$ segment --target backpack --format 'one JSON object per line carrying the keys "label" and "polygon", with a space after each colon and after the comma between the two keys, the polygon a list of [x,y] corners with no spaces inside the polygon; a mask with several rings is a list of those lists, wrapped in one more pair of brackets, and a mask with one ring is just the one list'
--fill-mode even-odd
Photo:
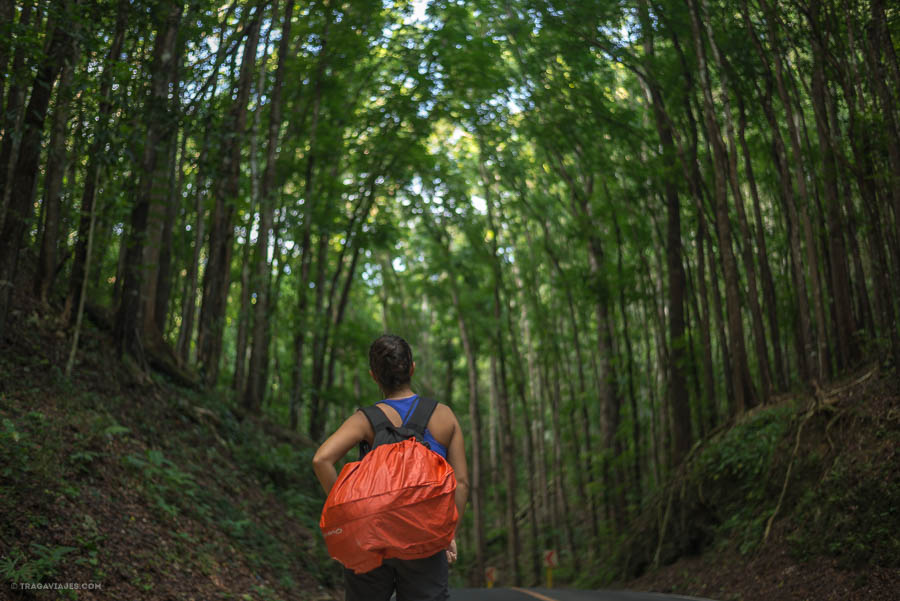
{"label": "backpack", "polygon": [[344,465],[326,500],[319,524],[330,556],[359,575],[380,567],[384,559],[395,558],[407,560],[429,557],[447,548],[454,536],[459,515],[455,502],[456,479],[452,468],[443,457],[432,451],[424,441],[424,430],[437,404],[433,399],[419,398],[411,417],[400,426],[394,426],[379,408],[373,406],[362,408],[375,433],[371,450],[360,448],[362,459]]}

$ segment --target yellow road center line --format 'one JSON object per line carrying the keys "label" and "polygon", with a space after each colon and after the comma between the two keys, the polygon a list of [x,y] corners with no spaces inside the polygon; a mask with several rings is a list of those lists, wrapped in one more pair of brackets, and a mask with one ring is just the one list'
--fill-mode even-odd
{"label": "yellow road center line", "polygon": [[529,595],[542,601],[557,601],[557,600],[539,593],[520,588],[514,587],[509,587],[513,590]]}

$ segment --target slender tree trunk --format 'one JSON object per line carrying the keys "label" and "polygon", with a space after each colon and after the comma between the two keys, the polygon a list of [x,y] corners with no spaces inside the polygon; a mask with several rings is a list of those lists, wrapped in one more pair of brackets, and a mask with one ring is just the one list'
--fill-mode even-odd
{"label": "slender tree trunk", "polygon": [[[79,305],[87,258],[87,241],[91,220],[96,210],[96,193],[99,186],[100,170],[105,161],[104,147],[107,142],[113,108],[110,98],[114,79],[113,72],[122,52],[128,20],[129,0],[119,0],[118,5],[114,32],[109,51],[104,59],[99,94],[99,111],[87,160],[79,214],[79,222],[72,266],[69,278],[68,291],[63,315],[64,321],[70,321],[74,308]],[[121,285],[121,272],[116,273],[116,288]]]}
{"label": "slender tree trunk", "polygon": [[176,354],[184,364],[190,363],[190,352],[194,329],[194,320],[196,312],[198,283],[201,251],[204,245],[206,217],[204,204],[208,182],[207,171],[208,167],[207,162],[210,132],[210,123],[207,119],[197,163],[197,173],[194,183],[194,195],[196,220],[193,232],[193,244],[192,257],[187,269],[185,292],[182,302],[182,317],[178,340],[176,344]]}
{"label": "slender tree trunk", "polygon": [[[266,383],[262,376],[268,363],[269,349],[269,278],[261,279],[263,273],[271,274],[271,268],[266,265],[274,214],[276,187],[276,162],[282,119],[283,87],[285,74],[285,64],[289,49],[294,1],[287,0],[285,5],[275,78],[270,96],[270,112],[265,166],[260,193],[260,221],[255,255],[254,286],[257,296],[255,306],[247,385],[244,395],[244,405],[249,408],[260,407],[264,398]],[[273,9],[273,14],[277,13],[277,2]]]}
{"label": "slender tree trunk", "polygon": [[820,4],[814,1],[809,4],[807,15],[812,31],[811,39],[813,56],[812,92],[810,96],[814,109],[819,146],[824,164],[822,169],[827,215],[827,236],[835,319],[837,338],[835,342],[839,369],[844,369],[852,362],[856,354],[851,300],[850,296],[851,290],[846,250],[843,237],[844,229],[843,217],[840,207],[837,177],[838,171],[835,149],[836,144],[830,128],[826,102],[831,99],[826,84],[824,65],[825,59],[819,19]]}
{"label": "slender tree trunk", "polygon": [[697,272],[698,292],[700,300],[699,317],[703,367],[704,413],[706,417],[704,428],[709,431],[714,428],[718,420],[716,408],[716,398],[717,394],[714,377],[712,353],[712,336],[709,301],[709,293],[707,288],[705,247],[706,241],[706,222],[701,212],[698,216],[698,228],[697,241],[698,251]]}
{"label": "slender tree trunk", "polygon": [[[734,398],[734,391],[733,371],[727,367],[732,364],[730,342],[726,335],[726,328],[719,282],[719,274],[714,255],[714,243],[710,234],[706,232],[705,242],[707,265],[710,276],[710,288],[713,301],[713,315],[716,326],[724,375],[725,393],[725,401]],[[718,420],[720,409],[718,399],[714,396],[711,408],[712,414]]]}
{"label": "slender tree trunk", "polygon": [[[824,362],[827,352],[824,337],[824,312],[818,274],[818,261],[807,210],[810,200],[806,182],[806,171],[803,167],[803,154],[793,104],[788,92],[785,80],[786,75],[778,36],[776,32],[777,19],[772,6],[767,0],[760,0],[760,5],[765,13],[768,30],[769,41],[772,46],[772,52],[776,89],[784,109],[790,142],[795,162],[794,168],[795,180],[800,199],[799,207],[793,206],[793,194],[788,199],[790,213],[798,215],[793,224],[798,228],[803,228],[806,245],[806,252],[817,336],[815,340],[816,370],[813,375],[818,379],[825,375],[825,366]],[[798,308],[801,316],[801,323],[807,320],[808,311],[804,311],[805,300]],[[804,333],[805,342],[811,347],[812,334],[810,329]],[[795,259],[795,264],[798,269],[803,265]]]}
{"label": "slender tree trunk", "polygon": [[[896,105],[900,93],[896,87],[892,88],[888,83],[892,75],[895,86],[900,84],[900,70],[888,27],[889,22],[885,12],[884,0],[873,0],[870,4],[872,16],[869,26],[869,35],[870,43],[866,45],[871,84],[880,103],[887,134],[884,138],[890,170],[885,183],[891,198],[895,215],[894,236],[900,239],[900,138],[900,128],[895,117]],[[891,68],[886,70],[882,61],[882,54]]]}
{"label": "slender tree trunk", "polygon": [[[340,297],[336,308],[329,310],[331,329],[333,336],[332,341],[329,348],[325,382],[326,382],[326,388],[331,388],[334,381],[334,374],[337,358],[338,344],[333,340],[337,337],[337,332],[343,320],[350,293],[355,277],[355,273],[359,258],[363,249],[361,244],[355,244],[353,250],[349,268],[344,280]],[[430,362],[426,357],[425,361],[427,366]]]}
{"label": "slender tree trunk", "polygon": [[[529,327],[527,304],[520,297],[520,321],[524,327],[523,338],[525,345],[524,357],[528,363],[527,370],[522,365],[523,354],[518,347],[519,336],[513,326],[513,309],[508,295],[506,298],[507,324],[513,349],[515,376],[522,409],[521,415],[523,430],[525,436],[526,466],[529,474],[528,487],[530,502],[529,518],[532,542],[531,553],[533,580],[539,583],[541,574],[541,529],[538,511],[539,501],[539,484],[535,476],[538,472],[537,446],[534,433],[535,418],[531,401],[534,397],[533,380],[531,380],[533,366],[531,362],[533,359],[529,345],[531,338]],[[512,265],[517,291],[523,290],[517,263]]]}
{"label": "slender tree trunk", "polygon": [[66,61],[73,53],[73,34],[71,25],[66,17],[70,11],[78,10],[78,0],[65,0],[60,7],[60,17],[53,27],[47,53],[39,65],[34,80],[31,97],[25,111],[22,142],[17,160],[8,210],[0,235],[0,341],[4,337],[6,321],[11,302],[19,255],[25,231],[33,211],[32,203],[38,171],[42,136],[51,94],[56,80]]}
{"label": "slender tree trunk", "polygon": [[763,303],[765,307],[768,321],[770,339],[774,354],[775,387],[783,391],[787,386],[787,380],[784,360],[782,352],[778,314],[777,299],[774,282],[769,263],[769,258],[764,230],[760,198],[752,163],[750,151],[746,141],[746,116],[743,98],[738,94],[739,112],[739,126],[738,135],[744,159],[745,170],[753,202],[755,225],[754,231],[757,251],[757,261],[759,265],[762,285]]}
{"label": "slender tree trunk", "polygon": [[169,99],[169,87],[175,80],[179,62],[177,49],[178,33],[184,5],[178,0],[160,9],[161,20],[154,44],[153,61],[151,68],[151,91],[145,111],[146,131],[142,161],[142,175],[140,188],[131,213],[126,252],[121,304],[116,314],[114,333],[118,353],[132,352],[141,357],[144,333],[141,311],[147,307],[142,295],[146,255],[145,248],[151,209],[155,205],[163,205],[167,190],[166,182],[167,162],[160,157],[168,148],[176,127],[175,122],[176,118]]}
{"label": "slender tree trunk", "polygon": [[[489,388],[490,401],[489,405],[488,434],[489,441],[488,448],[487,480],[495,483],[499,481],[500,468],[499,449],[499,443],[500,433],[498,412],[499,382],[499,377],[496,354],[492,352],[489,362],[490,377]],[[501,491],[500,486],[492,486],[490,502],[497,508],[502,507]],[[498,511],[494,511],[492,529],[502,529],[502,520],[505,515]]]}
{"label": "slender tree trunk", "polygon": [[[668,303],[670,348],[667,390],[674,420],[674,450],[673,463],[677,464],[690,448],[692,439],[690,405],[684,372],[686,360],[684,309],[685,275],[682,258],[680,203],[674,175],[677,168],[677,159],[670,122],[665,109],[662,95],[655,82],[648,82],[647,86],[658,134],[669,173],[663,179],[664,193],[667,221],[666,249],[668,284]],[[641,0],[639,11],[644,38],[643,47],[648,57],[652,59],[654,55],[653,31],[646,0]]]}
{"label": "slender tree trunk", "polygon": [[[474,577],[471,584],[476,587],[482,587],[484,583],[484,575],[486,564],[486,546],[484,536],[484,493],[482,485],[482,457],[481,452],[482,430],[478,391],[478,376],[476,356],[460,306],[459,294],[455,286],[450,286],[451,298],[456,313],[461,342],[466,357],[467,367],[469,407],[469,417],[471,426],[470,449],[468,455],[471,459],[470,480],[475,556]],[[456,276],[451,273],[451,278]]]}
{"label": "slender tree trunk", "polygon": [[[29,76],[26,67],[26,58],[30,50],[28,44],[20,43],[15,49],[12,67],[9,73],[9,85],[4,108],[6,112],[0,113],[3,136],[0,146],[0,226],[4,228],[15,176],[15,170],[22,130],[24,115],[22,108],[25,101],[25,91],[23,84]],[[34,0],[26,0],[22,6],[18,24],[19,29],[27,31],[31,26],[32,14],[35,4]]]}
{"label": "slender tree trunk", "polygon": [[[634,351],[633,351],[625,292],[625,279],[623,267],[623,242],[618,221],[614,212],[613,218],[617,242],[617,272],[619,284],[619,305],[623,323],[623,335],[626,351],[626,366],[628,377],[628,393],[632,419],[632,434],[633,456],[632,464],[634,492],[634,499],[639,507],[642,503],[643,497],[642,483],[641,456],[640,416],[637,405],[637,396],[635,386]],[[590,446],[587,450],[590,454]]]}
{"label": "slender tree trunk", "polygon": [[706,56],[700,28],[701,17],[696,0],[690,0],[691,21],[698,61],[698,67],[703,95],[703,107],[708,138],[712,146],[715,176],[714,197],[716,228],[724,274],[729,336],[732,355],[731,369],[734,395],[731,409],[734,414],[740,414],[756,404],[755,394],[750,377],[744,343],[744,332],[740,301],[739,276],[732,246],[731,226],[727,206],[727,177],[729,166],[728,154],[717,123],[706,61]]}
{"label": "slender tree trunk", "polygon": [[[742,257],[745,269],[748,289],[746,297],[749,301],[753,336],[758,363],[761,385],[760,389],[762,402],[768,404],[772,388],[771,371],[762,313],[760,305],[756,270],[751,249],[752,240],[745,210],[744,196],[739,179],[737,156],[738,152],[730,98],[731,86],[728,74],[728,67],[718,48],[708,17],[703,19],[712,54],[718,66],[723,90],[722,98],[728,147],[726,152],[728,160],[728,174],[741,236]],[[704,11],[709,13],[707,0],[703,0]]]}
{"label": "slender tree trunk", "polygon": [[239,194],[241,150],[245,135],[248,103],[259,38],[263,7],[259,6],[248,24],[237,85],[237,94],[226,121],[225,129],[230,133],[222,153],[223,173],[220,185],[216,186],[215,199],[210,228],[208,257],[203,280],[203,293],[198,336],[198,359],[203,368],[205,386],[210,387],[217,383],[224,330],[227,298],[230,285],[230,275],[234,233],[233,218],[236,200]]}
{"label": "slender tree trunk", "polygon": [[172,275],[173,245],[174,231],[176,215],[181,214],[182,204],[182,191],[184,187],[184,167],[187,136],[182,133],[181,149],[177,151],[177,137],[172,137],[173,149],[170,164],[169,187],[163,224],[158,263],[156,293],[153,301],[155,322],[152,327],[165,338],[167,321],[170,315],[169,308],[173,280]]}
{"label": "slender tree trunk", "polygon": [[[523,580],[519,561],[520,549],[520,539],[516,517],[516,503],[517,487],[515,451],[512,428],[513,426],[507,386],[506,355],[502,329],[498,329],[496,335],[499,369],[499,387],[497,401],[499,416],[501,457],[503,463],[506,488],[505,500],[507,539],[507,550],[512,569],[512,583],[518,587]],[[494,288],[494,318],[498,324],[502,324],[499,283],[495,281]],[[500,276],[495,272],[495,277]]]}
{"label": "slender tree trunk", "polygon": [[[7,80],[11,78],[8,71],[10,53],[12,49],[12,39],[9,38],[0,43],[0,115],[5,115],[4,99],[5,95]],[[14,0],[0,0],[0,22],[4,23],[11,27],[14,22],[16,7]],[[0,226],[2,226],[2,212],[0,212]],[[0,186],[0,195],[2,195],[2,190],[3,186]]]}
{"label": "slender tree trunk", "polygon": [[[560,422],[561,404],[561,386],[560,363],[564,360],[556,343],[554,341],[554,353],[556,360],[553,364],[553,388],[551,396],[551,410],[553,433],[553,461],[556,483],[554,493],[558,503],[557,510],[559,518],[562,522],[565,534],[566,554],[574,560],[576,555],[575,544],[575,536],[572,524],[573,516],[565,486],[565,469],[563,461],[563,450],[562,446],[563,432]],[[553,329],[558,332],[558,328]]]}
{"label": "slender tree trunk", "polygon": [[163,342],[163,332],[168,302],[167,292],[161,315],[156,314],[157,307],[162,304],[158,298],[160,281],[168,275],[170,253],[162,248],[165,238],[171,243],[171,228],[174,223],[175,195],[172,191],[172,186],[175,182],[173,172],[177,164],[178,138],[177,130],[178,116],[181,111],[180,84],[181,49],[176,40],[175,55],[168,67],[171,71],[167,86],[174,90],[174,98],[169,109],[171,115],[167,121],[172,124],[159,138],[152,171],[149,175],[144,164],[144,175],[150,178],[149,205],[147,211],[146,233],[144,238],[140,295],[141,301],[142,336],[158,345]]}
{"label": "slender tree trunk", "polygon": [[[648,374],[647,383],[647,394],[649,403],[650,417],[649,423],[650,427],[650,438],[651,450],[650,457],[651,469],[654,479],[654,486],[658,486],[662,481],[662,462],[660,448],[665,448],[663,444],[663,436],[658,426],[657,417],[661,415],[656,398],[656,392],[657,388],[655,384],[657,368],[661,366],[662,362],[658,360],[654,362],[651,355],[652,345],[649,340],[645,345],[644,362]],[[646,331],[652,331],[652,321],[650,317],[651,309],[647,307],[645,302],[643,324]],[[657,346],[657,356],[662,346]]]}
{"label": "slender tree trunk", "polygon": [[235,351],[232,387],[238,394],[245,388],[248,345],[248,332],[251,326],[248,322],[250,318],[251,292],[250,283],[250,269],[251,251],[250,235],[253,228],[254,214],[254,208],[251,203],[244,231],[241,255],[239,259],[241,268],[240,285],[240,301],[238,310],[237,329],[235,340]]}
{"label": "slender tree trunk", "polygon": [[47,303],[50,289],[55,278],[57,262],[61,207],[61,191],[63,178],[66,168],[66,132],[73,92],[71,88],[75,64],[77,57],[72,57],[63,68],[58,87],[56,104],[52,121],[44,188],[44,199],[42,203],[44,218],[37,269],[34,285],[34,292],[43,303]]}
{"label": "slender tree trunk", "polygon": [[307,325],[308,286],[312,252],[311,232],[312,222],[318,217],[316,208],[318,205],[315,193],[314,180],[316,161],[316,139],[320,113],[323,77],[327,56],[326,52],[327,48],[329,21],[326,21],[321,38],[321,47],[317,67],[317,71],[312,100],[312,117],[309,133],[309,151],[306,159],[304,189],[304,227],[301,248],[300,282],[298,288],[297,328],[294,339],[294,351],[293,384],[290,409],[292,429],[297,430],[299,423],[299,409],[303,391],[303,373],[306,329]]}

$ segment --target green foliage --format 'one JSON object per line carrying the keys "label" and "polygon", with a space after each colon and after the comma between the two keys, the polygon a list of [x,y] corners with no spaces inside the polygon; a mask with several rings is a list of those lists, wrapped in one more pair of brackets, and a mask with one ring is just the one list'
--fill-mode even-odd
{"label": "green foliage", "polygon": [[761,480],[767,474],[774,451],[788,430],[796,412],[792,405],[764,410],[740,422],[721,436],[705,446],[698,459],[696,468],[714,481],[721,481],[723,494],[736,496],[738,500],[759,500],[758,489]]}
{"label": "green foliage", "polygon": [[[43,351],[27,366],[1,357],[3,383],[15,372],[49,374],[77,431],[73,446],[63,449],[40,414],[0,415],[0,482],[43,482],[74,502],[81,494],[56,468],[87,476],[111,458],[110,448],[142,440],[120,462],[163,516],[216,520],[256,558],[278,551],[269,526],[199,484],[207,461],[221,479],[219,435],[242,478],[284,502],[288,515],[314,531],[321,495],[309,468],[311,449],[265,434],[254,421],[235,418],[244,383],[230,381],[244,357],[238,334],[271,274],[266,416],[287,424],[295,403],[327,423],[311,424],[315,440],[376,391],[365,374],[365,346],[385,328],[410,338],[419,362],[415,387],[447,396],[459,415],[468,412],[461,326],[467,328],[479,393],[500,398],[498,376],[488,372],[504,348],[507,397],[534,399],[532,421],[546,440],[562,440],[563,486],[573,486],[586,441],[565,422],[554,429],[551,411],[567,416],[585,407],[595,473],[582,474],[591,499],[624,499],[629,513],[676,489],[696,511],[680,551],[704,546],[713,535],[732,536],[743,553],[753,551],[778,496],[787,435],[797,423],[789,408],[760,411],[703,446],[680,488],[660,484],[670,466],[668,376],[683,367],[692,386],[676,431],[710,431],[725,402],[726,346],[746,335],[751,388],[759,389],[769,352],[788,369],[782,387],[809,380],[789,343],[795,331],[803,354],[827,333],[827,355],[843,366],[897,348],[890,277],[897,272],[890,174],[897,170],[893,108],[897,101],[891,26],[875,4],[849,1],[837,20],[786,3],[614,3],[432,0],[422,22],[410,20],[416,3],[355,1],[297,5],[286,56],[276,47],[283,25],[268,4],[188,2],[176,16],[179,36],[160,35],[166,4],[118,3],[40,3],[28,24],[22,2],[1,26],[11,88],[27,99],[61,15],[78,29],[72,89],[52,89],[47,126],[68,96],[77,96],[78,124],[48,138],[34,192],[44,219],[56,137],[67,165],[63,197],[70,201],[95,181],[99,214],[87,295],[92,304],[125,308],[121,276],[163,266],[156,239],[140,253],[120,252],[157,229],[161,174],[172,219],[164,220],[171,297],[148,300],[169,308],[138,364],[158,362],[158,348],[180,339],[218,383],[230,385],[206,403],[218,418],[215,443],[195,453],[181,450],[179,436],[155,419],[129,430],[90,402]],[[812,519],[835,536],[817,551],[880,558],[890,551],[829,516]],[[490,554],[503,555],[507,524],[495,525],[501,503],[485,503]],[[196,339],[175,307],[195,306],[199,271],[203,271],[203,321]],[[80,202],[63,202],[59,239],[69,243],[79,236]],[[245,70],[240,64],[250,15],[261,15],[259,53]],[[176,117],[161,137],[149,87],[172,81],[163,112]],[[636,406],[617,416],[603,415],[602,378]],[[43,311],[27,311],[21,321],[29,331],[68,333]],[[266,203],[278,208],[269,248],[254,249]],[[579,551],[619,543],[609,531],[596,540],[582,530],[574,538]],[[846,471],[827,476],[834,487],[878,492]],[[81,359],[98,360],[102,326],[83,336]],[[687,269],[687,289],[678,300],[665,255]],[[830,506],[853,515],[866,497],[824,495]],[[675,304],[685,301],[685,337],[668,339]],[[275,69],[283,58],[282,123],[275,123]],[[236,290],[257,250],[272,263]],[[759,314],[748,302],[763,297],[769,330],[749,333]],[[81,252],[59,263],[57,299]],[[7,107],[4,143],[20,136],[14,107]],[[525,448],[529,426],[509,425],[517,454]],[[222,357],[194,347],[222,335]],[[826,308],[823,315],[800,316],[802,298]],[[710,220],[720,202],[733,239]],[[715,176],[728,172],[737,180],[721,195]],[[36,252],[44,222],[23,236]],[[843,316],[835,286],[847,286],[849,308]],[[839,332],[842,316],[862,328],[852,336]],[[690,350],[691,362],[666,364],[682,347]],[[516,502],[523,504],[525,469],[519,465]],[[575,364],[587,369],[581,393],[573,381]],[[581,520],[587,510],[579,498],[567,519]],[[171,74],[155,56],[181,57]],[[893,513],[872,508],[874,523],[890,522]],[[701,115],[705,98],[715,98],[714,114]],[[825,292],[805,288],[829,274]],[[561,389],[558,405],[544,402],[555,386]],[[732,270],[724,250],[742,250]],[[0,494],[0,506],[11,512],[13,495]],[[226,246],[231,264],[212,264]],[[209,218],[209,236],[197,235],[196,226]],[[78,403],[92,407],[72,417],[67,410]],[[709,325],[711,310],[730,330]],[[147,144],[172,133],[172,144]],[[690,27],[695,5],[702,28]],[[710,50],[702,70],[698,48]],[[757,273],[763,293],[749,289]],[[34,349],[50,343],[28,338]],[[601,566],[590,577],[608,577]]]}
{"label": "green foliage", "polygon": [[754,551],[762,540],[766,522],[778,498],[779,481],[773,472],[773,461],[778,450],[790,449],[785,435],[790,432],[796,411],[791,405],[760,411],[740,422],[704,447],[692,468],[693,478],[698,484],[703,504],[712,512],[722,539],[733,538],[742,554]]}
{"label": "green foliage", "polygon": [[8,582],[41,582],[58,575],[61,567],[65,565],[66,557],[78,548],[65,546],[49,546],[33,542],[29,544],[27,553],[17,546],[12,547],[9,552],[0,559],[0,575]]}
{"label": "green foliage", "polygon": [[171,461],[165,457],[163,453],[156,449],[149,449],[142,455],[132,453],[125,455],[122,459],[122,463],[141,477],[141,485],[155,503],[158,508],[171,517],[175,517],[179,512],[179,503],[183,505],[191,505],[193,500],[197,497],[198,490],[195,478],[189,473],[182,470]]}
{"label": "green foliage", "polygon": [[869,462],[842,455],[826,473],[824,478],[804,493],[798,505],[793,520],[797,528],[790,538],[794,551],[802,558],[819,555],[834,556],[844,568],[857,569],[866,566],[900,567],[900,482],[890,460]]}
{"label": "green foliage", "polygon": [[0,423],[0,476],[12,482],[22,483],[27,478],[51,481],[55,478],[54,467],[57,446],[56,439],[48,439],[45,429],[47,417],[38,411],[31,411],[17,421],[4,417]]}

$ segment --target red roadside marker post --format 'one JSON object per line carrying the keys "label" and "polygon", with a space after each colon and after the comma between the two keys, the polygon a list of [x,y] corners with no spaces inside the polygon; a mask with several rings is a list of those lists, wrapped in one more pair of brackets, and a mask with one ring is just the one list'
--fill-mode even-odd
{"label": "red roadside marker post", "polygon": [[558,567],[558,556],[556,550],[545,550],[543,554],[543,560],[546,570],[546,576],[547,588],[553,588],[553,569]]}
{"label": "red roadside marker post", "polygon": [[493,588],[496,577],[496,569],[493,567],[485,567],[485,579],[487,588]]}

